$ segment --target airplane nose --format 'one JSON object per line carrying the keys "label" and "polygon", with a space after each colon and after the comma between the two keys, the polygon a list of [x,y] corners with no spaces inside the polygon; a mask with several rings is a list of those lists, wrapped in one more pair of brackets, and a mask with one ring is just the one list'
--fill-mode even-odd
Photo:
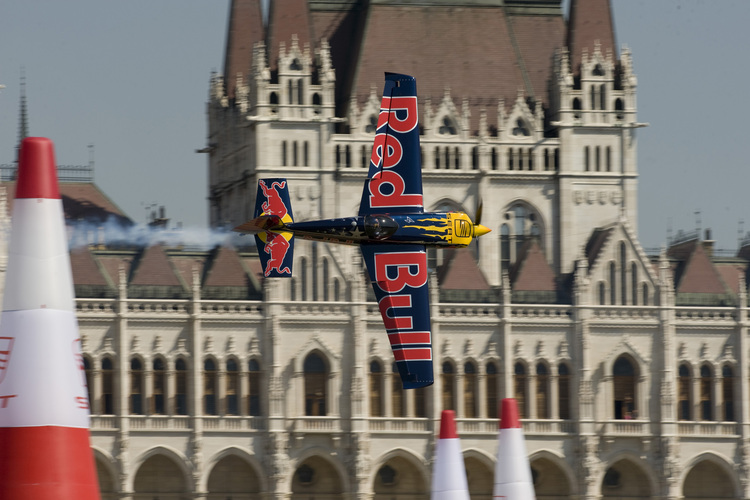
{"label": "airplane nose", "polygon": [[474,227],[474,237],[477,238],[491,231],[492,230],[483,225],[479,224],[475,224]]}

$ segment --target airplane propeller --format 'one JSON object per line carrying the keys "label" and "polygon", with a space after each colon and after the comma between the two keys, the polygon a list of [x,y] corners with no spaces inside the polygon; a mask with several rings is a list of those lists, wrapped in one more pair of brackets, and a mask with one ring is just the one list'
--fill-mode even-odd
{"label": "airplane propeller", "polygon": [[477,208],[475,214],[473,225],[474,234],[473,237],[477,238],[491,231],[492,230],[485,226],[481,225],[481,221],[483,209],[483,201],[480,200]]}

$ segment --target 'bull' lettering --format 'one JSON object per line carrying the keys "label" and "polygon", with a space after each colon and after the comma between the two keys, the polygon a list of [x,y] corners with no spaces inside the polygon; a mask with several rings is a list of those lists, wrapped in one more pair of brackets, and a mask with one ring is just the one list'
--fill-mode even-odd
{"label": "'bull' lettering", "polygon": [[[427,283],[427,277],[426,252],[389,252],[387,253],[378,253],[374,255],[375,273],[375,278],[378,285],[382,290],[388,293],[400,292],[407,285],[413,288],[419,288],[423,286]],[[395,270],[395,276],[392,275]]]}
{"label": "'bull' lettering", "polygon": [[389,309],[404,308],[412,308],[411,295],[389,295],[382,298],[378,304],[381,312],[386,330],[407,330],[412,328],[413,322],[412,316],[406,316],[394,317],[388,314]]}

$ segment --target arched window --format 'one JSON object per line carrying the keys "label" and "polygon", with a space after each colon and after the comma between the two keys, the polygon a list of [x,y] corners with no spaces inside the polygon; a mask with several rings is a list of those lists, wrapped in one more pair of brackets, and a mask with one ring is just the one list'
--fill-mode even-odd
{"label": "arched window", "polygon": [[175,362],[175,413],[178,415],[188,415],[187,386],[187,365],[184,359],[180,358]]}
{"label": "arched window", "polygon": [[314,93],[312,97],[312,102],[315,114],[319,114],[321,112],[321,108],[322,104],[321,97],[318,93]]}
{"label": "arched window", "polygon": [[292,165],[297,167],[298,163],[298,141],[293,141],[292,144]]}
{"label": "arched window", "polygon": [[497,170],[498,166],[498,155],[497,148],[492,147],[491,152],[491,169],[493,170]]}
{"label": "arched window", "polygon": [[606,150],[606,171],[611,173],[612,169],[612,160],[611,147],[607,145]]}
{"label": "arched window", "polygon": [[580,119],[582,107],[581,100],[577,97],[573,99],[572,106],[574,117],[576,119]]}
{"label": "arched window", "polygon": [[512,131],[512,135],[520,137],[528,137],[530,134],[528,126],[523,119],[519,118],[516,121],[516,125]]}
{"label": "arched window", "polygon": [[83,356],[83,364],[86,381],[87,391],[87,395],[89,403],[90,412],[95,413],[93,406],[94,405],[93,394],[93,388],[94,372],[91,360],[88,356]]}
{"label": "arched window", "polygon": [[152,376],[152,403],[151,410],[153,414],[162,415],[166,413],[166,402],[165,398],[166,394],[166,377],[165,364],[162,358],[157,358],[153,360],[152,367],[153,371]]}
{"label": "arched window", "polygon": [[303,368],[304,374],[305,396],[305,416],[327,416],[327,387],[328,369],[322,357],[316,353],[310,353],[305,360]]}
{"label": "arched window", "polygon": [[571,419],[570,388],[571,382],[570,369],[566,363],[561,363],[558,367],[558,396],[559,418],[562,419]]}
{"label": "arched window", "polygon": [[601,110],[605,110],[607,109],[606,98],[606,88],[605,84],[601,84],[599,89],[600,95],[600,108]]}
{"label": "arched window", "polygon": [[595,149],[595,169],[598,173],[601,169],[601,150],[600,146],[596,146]]}
{"label": "arched window", "polygon": [[304,81],[300,78],[297,82],[298,104],[303,105],[305,104],[304,93]]}
{"label": "arched window", "polygon": [[645,306],[649,305],[650,296],[649,295],[649,288],[647,283],[643,283],[642,286],[642,295],[643,305]]}
{"label": "arched window", "polygon": [[453,364],[446,360],[442,365],[441,383],[442,389],[442,410],[456,410],[455,399],[455,393],[454,389],[455,385],[455,372]]}
{"label": "arched window", "polygon": [[678,420],[691,420],[692,399],[691,394],[692,393],[691,388],[692,383],[689,366],[683,363],[678,367]]}
{"label": "arched window", "polygon": [[282,166],[286,166],[287,164],[287,142],[282,140],[281,144],[281,148]]}
{"label": "arched window", "polygon": [[700,367],[700,404],[701,420],[708,421],[713,420],[713,393],[712,389],[713,383],[713,373],[711,369],[707,364]]}
{"label": "arched window", "polygon": [[204,361],[203,386],[203,395],[204,405],[203,410],[205,415],[217,415],[216,395],[217,371],[215,362],[209,358]]}
{"label": "arched window", "polygon": [[476,170],[479,169],[479,147],[475,146],[472,149],[472,169]]}
{"label": "arched window", "polygon": [[226,378],[225,411],[227,415],[239,415],[239,402],[240,398],[239,375],[239,367],[235,359],[229,359],[226,363]]}
{"label": "arched window", "polygon": [[486,364],[486,396],[487,418],[498,418],[498,393],[499,385],[498,370],[497,365],[491,361]]}
{"label": "arched window", "polygon": [[589,146],[585,146],[584,149],[584,167],[585,171],[590,171],[590,150]]}
{"label": "arched window", "polygon": [[631,287],[632,301],[632,305],[638,305],[639,302],[638,297],[639,288],[638,285],[638,270],[636,262],[631,262]]}
{"label": "arched window", "polygon": [[259,362],[255,359],[248,360],[248,414],[252,416],[261,416],[261,372]]}
{"label": "arched window", "polygon": [[304,141],[303,146],[303,165],[305,166],[309,166],[309,143],[308,141]]}
{"label": "arched window", "polygon": [[382,417],[383,416],[383,371],[381,363],[378,361],[374,360],[370,362],[370,376],[369,381],[370,391],[370,416],[377,417]]}
{"label": "arched window", "polygon": [[508,170],[514,170],[515,163],[514,158],[514,153],[512,148],[508,148]]}
{"label": "arched window", "polygon": [[300,295],[300,300],[304,301],[308,300],[308,295],[307,291],[308,287],[307,266],[307,260],[305,257],[301,257],[299,263]]}
{"label": "arched window", "polygon": [[549,403],[549,375],[547,367],[544,363],[538,363],[536,367],[536,406],[537,418],[542,419],[546,419],[550,418]]}
{"label": "arched window", "polygon": [[616,116],[617,120],[621,120],[620,121],[624,119],[624,107],[623,100],[619,98],[615,100],[615,106]]}
{"label": "arched window", "polygon": [[606,303],[606,286],[604,282],[599,282],[598,287],[599,305],[605,305]]}
{"label": "arched window", "polygon": [[620,241],[619,248],[620,258],[619,262],[620,268],[620,288],[621,286],[620,297],[621,305],[627,305],[627,286],[628,282],[627,277],[626,247],[624,243]]}
{"label": "arched window", "polygon": [[517,362],[514,366],[514,396],[517,402],[519,413],[519,418],[527,418],[526,404],[527,400],[526,385],[526,369],[522,362]]}
{"label": "arched window", "polygon": [[478,382],[476,365],[472,362],[466,362],[464,365],[464,384],[463,382],[464,391],[463,395],[464,399],[464,418],[476,418],[478,415],[477,405],[478,401],[477,397],[478,389]]}
{"label": "arched window", "polygon": [[454,168],[456,169],[460,169],[461,167],[461,155],[460,151],[458,147],[457,147],[455,148],[454,149]]}
{"label": "arched window", "polygon": [[114,375],[113,362],[111,358],[105,357],[101,362],[102,385],[101,406],[101,413],[105,415],[114,415]]}
{"label": "arched window", "polygon": [[439,128],[439,134],[444,135],[457,135],[457,130],[456,126],[453,122],[449,117],[443,117],[442,124]]}
{"label": "arched window", "polygon": [[392,365],[391,376],[391,396],[392,416],[397,418],[406,417],[405,391],[402,384],[397,365],[394,361]]}
{"label": "arched window", "polygon": [[292,80],[288,80],[287,85],[288,89],[287,90],[288,104],[293,104],[294,94],[294,85]]}
{"label": "arched window", "polygon": [[610,281],[609,285],[610,289],[610,305],[617,305],[617,299],[616,294],[617,296],[616,277],[617,277],[616,270],[616,266],[614,262],[609,262],[609,273]]}
{"label": "arched window", "polygon": [[634,367],[630,360],[625,356],[621,356],[615,362],[613,368],[614,400],[614,413],[615,419],[633,419],[637,417],[636,394],[636,372]]}
{"label": "arched window", "polygon": [[737,421],[734,409],[734,377],[732,367],[726,364],[722,369],[722,394],[723,420],[728,422],[731,421]]}
{"label": "arched window", "polygon": [[323,289],[323,301],[330,301],[329,288],[329,283],[330,279],[329,272],[329,260],[324,258],[322,261],[322,281],[321,285]]}

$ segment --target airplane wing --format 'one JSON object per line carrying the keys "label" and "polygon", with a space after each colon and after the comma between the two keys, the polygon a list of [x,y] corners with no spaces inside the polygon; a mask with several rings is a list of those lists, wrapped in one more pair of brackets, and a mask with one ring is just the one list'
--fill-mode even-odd
{"label": "airplane wing", "polygon": [[421,157],[417,108],[416,81],[412,76],[387,73],[367,180],[364,187],[359,215],[411,213],[421,213],[423,209],[423,196],[421,172]]}
{"label": "airplane wing", "polygon": [[433,371],[427,266],[425,246],[418,244],[395,245],[381,244],[364,244],[360,246],[397,365],[405,389],[410,389],[428,386],[433,383]]}

